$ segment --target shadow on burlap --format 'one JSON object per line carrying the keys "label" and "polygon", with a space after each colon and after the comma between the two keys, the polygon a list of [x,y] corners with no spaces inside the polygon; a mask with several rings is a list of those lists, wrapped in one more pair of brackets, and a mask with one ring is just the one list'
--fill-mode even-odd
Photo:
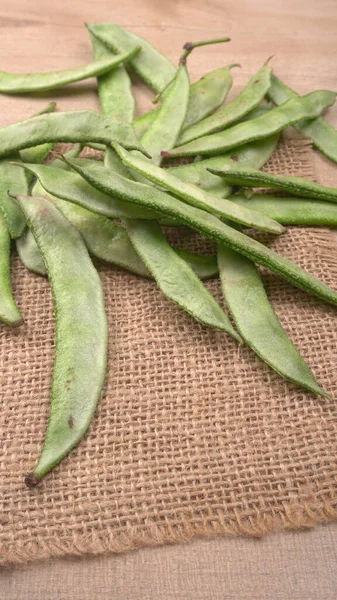
{"label": "shadow on burlap", "polygon": [[[90,430],[76,449],[33,491],[23,485],[23,474],[33,468],[41,447],[47,423],[54,348],[54,324],[51,295],[47,280],[27,272],[14,256],[13,277],[15,295],[26,322],[17,331],[1,326],[0,369],[2,398],[1,421],[0,496],[1,558],[4,563],[63,555],[127,550],[143,546],[182,541],[197,535],[232,534],[259,536],[279,529],[308,527],[337,518],[337,404],[305,392],[280,378],[245,347],[239,350],[235,342],[223,333],[204,328],[163,297],[154,283],[102,263],[99,268],[105,292],[110,334],[108,371],[104,392]],[[267,292],[285,329],[307,361],[322,386],[337,400],[337,310],[293,288],[279,277],[263,271]],[[294,228],[278,239],[263,237],[263,241],[337,289],[337,245],[327,229]],[[313,177],[310,145],[300,140],[281,144],[267,168],[273,172]],[[214,246],[185,229],[173,233],[173,241],[186,248],[208,251]],[[217,299],[222,302],[219,281],[206,283]]]}

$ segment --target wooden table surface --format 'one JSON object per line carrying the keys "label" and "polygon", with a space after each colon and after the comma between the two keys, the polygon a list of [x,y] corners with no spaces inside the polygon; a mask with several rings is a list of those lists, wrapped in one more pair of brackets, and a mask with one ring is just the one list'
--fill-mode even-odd
{"label": "wooden table surface", "polygon": [[[189,60],[191,80],[198,78],[206,71],[237,61],[243,66],[235,71],[232,98],[270,55],[274,55],[272,65],[277,75],[301,94],[316,89],[337,89],[337,0],[157,0],[124,0],[119,3],[106,0],[61,0],[48,4],[42,0],[13,0],[0,5],[1,50],[0,68],[15,72],[54,70],[83,64],[91,60],[91,45],[83,22],[114,21],[147,38],[176,63],[185,41],[227,35],[233,39],[230,44],[196,50]],[[8,600],[90,599],[137,600],[227,600],[301,599],[336,600],[337,594],[336,557],[337,525],[316,528],[309,533],[298,532],[272,535],[260,542],[250,540],[221,538],[171,547],[147,549],[121,556],[71,558],[9,568],[2,572],[0,598]],[[51,93],[33,97],[0,96],[0,127],[28,117],[54,98],[60,110],[98,108],[95,80],[89,80]],[[337,186],[337,166],[316,154],[316,173],[320,181]],[[150,106],[150,93],[141,86],[137,86],[137,110],[139,114]],[[327,112],[327,119],[337,127],[337,105]]]}

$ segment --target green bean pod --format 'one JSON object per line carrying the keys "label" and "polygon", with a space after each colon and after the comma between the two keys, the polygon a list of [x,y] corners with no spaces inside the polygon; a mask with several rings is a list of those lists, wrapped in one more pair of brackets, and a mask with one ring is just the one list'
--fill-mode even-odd
{"label": "green bean pod", "polygon": [[[91,255],[95,257],[123,268],[138,275],[150,278],[151,274],[135,250],[129,239],[126,229],[103,216],[47,193],[42,187],[38,179],[32,190],[32,196],[43,197],[52,202],[68,221],[80,232]],[[22,261],[28,269],[41,274],[45,272],[43,260],[34,239],[29,230],[24,237],[17,241],[19,254]],[[198,255],[175,248],[174,251],[188,263],[200,279],[208,279],[217,275],[218,271],[216,257]]]}
{"label": "green bean pod", "polygon": [[314,226],[337,227],[337,205],[333,203],[329,202],[292,197],[280,197],[263,194],[259,195],[257,194],[248,199],[243,195],[235,195],[230,198],[233,202],[237,202],[241,206],[250,208],[275,220],[284,225]]}
{"label": "green bean pod", "polygon": [[16,248],[21,261],[26,268],[30,271],[40,275],[46,275],[47,271],[45,265],[42,255],[38,247],[34,237],[31,231],[27,228],[24,232],[22,236],[16,240]]}
{"label": "green bean pod", "polygon": [[[337,162],[337,130],[330,125],[323,117],[318,117],[314,119],[306,121],[300,121],[293,126],[313,142],[314,146],[330,159],[335,162]],[[280,105],[290,99],[298,96],[299,95],[273,75],[271,81],[271,85],[268,91],[268,95],[275,104]]]}
{"label": "green bean pod", "polygon": [[26,486],[33,487],[54,467],[61,461],[82,438],[87,431],[100,396],[105,376],[107,361],[107,321],[105,312],[103,292],[99,276],[92,263],[80,234],[47,199],[18,196],[18,200],[44,259],[53,295],[56,323],[56,344],[52,388],[51,411],[45,441],[37,466],[25,479]]}
{"label": "green bean pod", "polygon": [[96,77],[112,70],[122,63],[131,59],[140,51],[140,47],[134,47],[125,53],[114,56],[79,67],[52,72],[17,74],[0,71],[0,93],[13,94],[51,90],[65,85],[92,77]]}
{"label": "green bean pod", "polygon": [[193,272],[189,265],[170,247],[163,234],[160,227],[156,221],[146,221],[129,219],[124,220],[130,239],[136,250],[148,268],[164,295],[182,308],[202,324],[219,329],[227,333],[240,342],[241,340],[232,326],[227,316],[212,296]]}
{"label": "green bean pod", "polygon": [[185,64],[181,64],[165,96],[160,110],[156,118],[143,135],[140,140],[142,147],[150,154],[152,163],[160,165],[162,159],[161,152],[163,145],[168,148],[174,148],[177,139],[185,119],[189,98],[189,94],[190,86],[188,72]]}
{"label": "green bean pod", "polygon": [[[126,203],[117,198],[113,198],[109,195],[105,194],[88,184],[83,178],[72,171],[63,170],[47,165],[39,165],[23,163],[14,163],[29,171],[39,179],[43,188],[49,193],[55,196],[107,217],[112,218],[137,218],[150,219],[157,218],[158,213],[128,202]],[[88,167],[87,163],[81,159],[77,159],[82,166],[85,165],[86,170],[95,170],[97,161],[92,161],[92,165]]]}
{"label": "green bean pod", "polygon": [[209,116],[202,121],[184,130],[178,141],[178,145],[182,145],[193,140],[224,129],[233,123],[239,120],[250,111],[254,109],[262,101],[268,90],[270,85],[271,69],[266,63],[253,77],[239,95],[239,96],[220,110]]}
{"label": "green bean pod", "polygon": [[[123,64],[120,64],[117,68],[105,74],[98,77],[98,93],[100,102],[101,110],[104,115],[110,115],[113,119],[128,122],[132,121],[135,108],[135,102],[131,90],[131,83],[130,78]],[[106,59],[112,55],[111,51],[94,35],[90,34],[93,51],[94,61]]]}
{"label": "green bean pod", "polygon": [[164,87],[171,81],[176,72],[174,65],[161,53],[151,45],[148,41],[116,24],[110,23],[104,23],[100,24],[85,24],[91,34],[104,44],[113,52],[124,53],[128,52],[137,45],[141,48],[141,52],[130,59],[129,63],[133,70],[156,92],[161,92]]}
{"label": "green bean pod", "polygon": [[144,152],[132,128],[129,124],[118,121],[113,121],[110,117],[101,115],[93,111],[68,111],[70,112],[45,114],[16,123],[0,129],[0,157],[7,156],[25,148],[51,142],[77,142],[85,144],[90,141],[103,143],[111,147],[111,141],[117,141],[127,148]]}
{"label": "green bean pod", "polygon": [[323,110],[335,103],[336,93],[328,91],[316,91],[301,97],[292,98],[285,103],[271,110],[266,114],[255,119],[243,122],[221,132],[202,137],[171,150],[163,149],[162,156],[167,158],[173,156],[217,155],[236,146],[256,140],[266,138],[279,132],[286,127],[304,119],[310,119],[319,116]]}
{"label": "green bean pod", "polygon": [[198,231],[208,238],[225,245],[242,254],[256,263],[267,268],[288,280],[295,286],[305,290],[323,300],[337,306],[337,293],[315,277],[287,259],[279,255],[262,244],[225,224],[216,217],[200,209],[190,206],[159,190],[153,186],[149,186],[129,180],[112,172],[99,164],[91,169],[82,168],[76,159],[66,160],[70,166],[93,186],[106,193],[128,202],[132,202],[162,213],[162,214],[173,218]]}
{"label": "green bean pod", "polygon": [[[53,143],[49,143],[45,144],[39,145],[38,146],[21,150],[20,155],[21,160],[25,162],[40,163],[45,159],[50,151],[53,147]],[[44,108],[37,113],[31,116],[38,116],[52,112],[54,112],[56,108],[56,102],[51,102]]]}
{"label": "green bean pod", "polygon": [[0,321],[11,326],[19,326],[23,321],[22,316],[15,302],[11,288],[10,273],[10,248],[11,244],[10,237],[4,218],[0,215]]}
{"label": "green bean pod", "polygon": [[251,167],[259,169],[268,161],[276,147],[279,139],[279,133],[268,138],[240,146],[225,154],[213,157],[185,165],[169,167],[168,171],[183,181],[193,184],[213,194],[222,198],[227,197],[231,194],[232,186],[226,183],[224,179],[216,176],[209,172],[209,168],[224,170],[237,166],[244,167]]}
{"label": "green bean pod", "polygon": [[[235,65],[229,65],[229,66],[217,69],[208,73],[190,86],[190,93],[187,110],[184,122],[182,127],[182,131],[195,123],[197,123],[213,112],[221,106],[227,96],[232,84],[232,79],[230,71]],[[132,124],[139,140],[155,119],[162,107],[158,107],[133,120]]]}
{"label": "green bean pod", "polygon": [[[4,218],[10,235],[12,239],[20,238],[26,226],[25,218],[17,201],[15,198],[8,196],[8,190],[13,194],[28,194],[28,183],[24,171],[11,163],[7,160],[0,160],[0,212]],[[19,157],[14,155],[12,158],[18,161]],[[20,166],[23,166],[23,163],[16,163]]]}
{"label": "green bean pod", "polygon": [[254,351],[259,357],[283,377],[325,398],[330,398],[320,387],[316,381],[311,371],[285,332],[268,299],[259,272],[252,261],[225,246],[219,244],[218,253],[219,270],[224,298],[240,334],[244,340]]}
{"label": "green bean pod", "polygon": [[264,187],[277,189],[298,196],[313,200],[322,200],[330,202],[337,202],[337,188],[327,187],[304,178],[292,176],[282,176],[274,175],[253,169],[233,169],[221,171],[211,169],[212,173],[223,177],[226,181],[237,185],[249,187]]}
{"label": "green bean pod", "polygon": [[273,233],[279,234],[284,232],[284,228],[274,221],[264,217],[259,216],[251,210],[238,210],[236,204],[224,199],[220,199],[192,184],[182,181],[170,173],[165,169],[163,169],[126,151],[119,145],[115,143],[114,147],[126,166],[140,174],[152,182],[157,184],[166,189],[185,202],[219,216],[224,217],[249,227],[253,227]]}

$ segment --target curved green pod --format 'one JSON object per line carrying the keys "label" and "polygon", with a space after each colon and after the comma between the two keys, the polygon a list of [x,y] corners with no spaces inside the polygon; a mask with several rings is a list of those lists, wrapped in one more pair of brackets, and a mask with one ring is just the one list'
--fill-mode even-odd
{"label": "curved green pod", "polygon": [[209,327],[214,327],[227,333],[240,342],[241,338],[237,334],[225,313],[188,265],[171,247],[165,238],[158,223],[154,221],[146,221],[130,219],[124,221],[131,241],[137,251],[153,276],[164,295],[183,309],[199,322]]}
{"label": "curved green pod", "polygon": [[337,188],[327,187],[304,178],[292,176],[282,176],[274,175],[253,169],[233,169],[219,171],[211,168],[212,173],[223,177],[226,181],[236,185],[250,187],[264,187],[277,189],[291,194],[313,200],[322,200],[330,202],[337,202]]}
{"label": "curved green pod", "polygon": [[131,59],[140,51],[140,48],[135,46],[127,52],[88,64],[84,66],[52,72],[19,74],[0,71],[0,93],[13,94],[42,91],[45,91],[56,88],[92,77],[96,77],[112,70],[122,63]]}
{"label": "curved green pod", "polygon": [[80,234],[47,199],[22,196],[18,196],[18,200],[43,257],[52,290],[56,322],[56,341],[51,400],[51,410],[44,445],[38,462],[32,473],[25,477],[26,486],[33,487],[54,467],[61,461],[82,438],[87,431],[100,396],[106,372],[108,332],[103,292],[99,276],[92,263]]}
{"label": "curved green pod", "polygon": [[315,277],[294,263],[285,258],[248,236],[230,227],[214,216],[200,209],[190,206],[152,186],[146,185],[126,179],[98,164],[95,168],[87,169],[80,166],[77,159],[71,159],[66,162],[92,185],[105,193],[121,199],[127,202],[132,202],[162,213],[167,216],[177,220],[201,233],[206,237],[229,247],[250,259],[283,277],[295,286],[300,288],[332,304],[337,306],[337,293]]}
{"label": "curved green pod", "polygon": [[195,185],[213,194],[222,198],[230,196],[232,188],[225,180],[212,174],[208,169],[211,168],[222,170],[236,166],[249,167],[260,169],[268,161],[276,147],[279,139],[279,133],[268,138],[240,146],[227,153],[220,156],[216,156],[185,165],[181,165],[169,167],[168,171],[180,179],[187,182]]}
{"label": "curved green pod", "polygon": [[196,139],[224,129],[233,123],[240,120],[242,117],[259,105],[265,96],[270,86],[270,81],[272,69],[266,63],[253,77],[241,92],[237,98],[200,122],[185,129],[178,140],[178,146]]}
{"label": "curved green pod", "polygon": [[[118,198],[114,198],[101,192],[86,182],[83,178],[72,171],[64,170],[47,165],[39,165],[23,163],[14,163],[28,170],[37,177],[46,191],[55,196],[73,203],[92,211],[110,218],[144,218],[152,219],[158,217],[157,213],[129,202],[126,203]],[[86,170],[95,170],[96,165],[94,160],[89,168],[85,159],[77,159],[82,166],[84,163]]]}
{"label": "curved green pod", "polygon": [[[104,115],[110,115],[113,119],[127,122],[131,122],[133,118],[135,107],[135,101],[131,91],[131,80],[123,64],[120,64],[119,66],[105,74],[98,76],[98,94],[100,102],[101,110]],[[97,38],[94,35],[90,34],[94,57],[95,61],[106,59],[113,56],[111,51]]]}
{"label": "curved green pod", "polygon": [[132,128],[129,124],[113,120],[107,116],[100,115],[94,111],[69,111],[57,113],[45,114],[16,123],[0,129],[0,157],[7,156],[23,149],[51,142],[76,142],[84,144],[90,141],[103,143],[109,146],[115,141],[128,148],[145,152],[138,140]]}
{"label": "curved green pod", "polygon": [[279,234],[284,232],[284,228],[276,222],[255,213],[249,209],[239,210],[236,204],[225,199],[221,199],[207,192],[192,184],[183,181],[176,177],[166,169],[163,169],[126,151],[119,145],[115,144],[114,147],[126,166],[140,174],[152,182],[166,189],[185,202],[219,216],[226,218],[244,225],[248,227],[253,227],[273,233]]}
{"label": "curved green pod", "polygon": [[[32,190],[32,195],[44,197],[51,201],[62,214],[80,232],[91,255],[95,257],[123,268],[138,275],[151,278],[151,274],[135,250],[124,227],[101,215],[88,210],[80,206],[47,193],[42,187],[38,179]],[[44,275],[45,270],[42,257],[29,229],[24,237],[17,241],[19,254],[22,261],[28,269]],[[216,257],[198,255],[175,248],[175,252],[185,259],[200,279],[208,279],[217,275],[218,271]]]}
{"label": "curved green pod", "polygon": [[248,199],[243,195],[235,195],[231,197],[232,201],[266,215],[284,225],[288,225],[337,227],[337,205],[334,203],[323,201],[292,197],[284,197],[272,196],[264,194],[257,194]]}
{"label": "curved green pod", "polygon": [[[20,238],[26,226],[25,218],[15,197],[8,196],[8,190],[14,195],[28,193],[28,185],[26,176],[24,171],[17,166],[23,166],[23,163],[12,164],[8,159],[0,160],[0,212],[4,218],[10,235],[12,239]],[[16,161],[20,160],[19,157],[14,155],[11,158]]]}
{"label": "curved green pod", "polygon": [[22,316],[15,302],[11,288],[10,271],[10,252],[11,242],[9,233],[4,218],[0,215],[0,320],[7,325],[14,326],[19,326],[23,321]]}
{"label": "curved green pod", "polygon": [[258,356],[279,374],[289,380],[323,397],[330,398],[320,387],[316,381],[311,371],[285,332],[267,297],[260,275],[253,262],[225,246],[219,244],[218,251],[218,259],[220,276],[224,298],[237,328],[244,341],[251,347]]}
{"label": "curved green pod", "polygon": [[[293,126],[313,142],[314,146],[330,159],[335,162],[337,162],[337,130],[333,127],[322,117],[314,118],[316,119],[300,121]],[[280,105],[292,98],[300,96],[298,94],[273,75],[271,79],[271,85],[268,91],[268,95],[275,104]]]}
{"label": "curved green pod", "polygon": [[[182,131],[193,124],[198,122],[213,112],[221,106],[227,96],[232,84],[232,79],[230,71],[235,65],[229,65],[229,66],[217,69],[208,73],[190,86],[190,92],[186,115],[182,128]],[[140,139],[153,122],[161,109],[160,106],[135,119],[132,124],[137,135]]]}
{"label": "curved green pod", "polygon": [[16,240],[16,248],[21,261],[28,270],[37,274],[42,275],[46,275],[47,273],[44,261],[41,253],[37,245],[34,237],[31,231],[27,228],[24,232],[22,236]]}
{"label": "curved green pod", "polygon": [[129,61],[132,68],[156,93],[161,92],[164,87],[171,81],[176,72],[174,65],[161,53],[146,40],[119,25],[112,23],[103,23],[99,24],[85,24],[90,33],[114,52],[126,53],[136,46],[140,47],[142,50]]}
{"label": "curved green pod", "polygon": [[293,98],[257,118],[237,124],[219,133],[216,133],[202,137],[178,147],[173,150],[167,150],[163,147],[162,157],[166,157],[177,156],[218,155],[234,147],[256,140],[265,138],[278,133],[286,127],[304,119],[310,119],[319,116],[323,110],[335,103],[336,93],[328,91],[316,91],[301,97]]}

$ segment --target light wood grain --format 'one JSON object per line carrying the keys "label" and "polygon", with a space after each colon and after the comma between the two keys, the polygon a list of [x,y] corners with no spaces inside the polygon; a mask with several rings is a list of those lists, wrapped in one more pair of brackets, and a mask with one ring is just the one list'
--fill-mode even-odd
{"label": "light wood grain", "polygon": [[[189,60],[190,77],[195,80],[208,70],[233,62],[241,62],[242,68],[234,71],[232,98],[270,55],[274,55],[272,65],[277,75],[301,94],[320,88],[337,89],[337,0],[124,0],[119,3],[108,0],[60,0],[52,4],[41,0],[14,0],[0,4],[0,24],[1,42],[0,69],[16,72],[51,70],[76,66],[91,60],[91,45],[83,22],[115,21],[147,38],[176,63],[184,42],[208,37],[228,35],[233,39],[230,44],[195,51]],[[319,528],[307,535],[302,533],[274,535],[261,545],[250,541],[226,539],[193,543],[193,551],[187,546],[168,548],[160,555],[161,549],[145,549],[132,556],[108,557],[97,559],[71,559],[62,561],[50,570],[48,566],[27,565],[7,571],[0,593],[0,597],[9,600],[51,600],[55,598],[123,598],[133,600],[140,598],[224,600],[263,599],[332,599],[336,597],[336,570],[332,561],[337,528]],[[91,80],[37,97],[13,97],[0,95],[0,126],[26,118],[41,108],[51,99],[57,100],[59,110],[98,108],[95,80]],[[317,176],[322,181],[337,185],[337,167],[322,157],[316,157]],[[139,114],[150,106],[151,95],[144,87],[137,85],[137,109]],[[327,113],[328,120],[337,126],[337,106]],[[298,548],[291,555],[287,548]]]}

